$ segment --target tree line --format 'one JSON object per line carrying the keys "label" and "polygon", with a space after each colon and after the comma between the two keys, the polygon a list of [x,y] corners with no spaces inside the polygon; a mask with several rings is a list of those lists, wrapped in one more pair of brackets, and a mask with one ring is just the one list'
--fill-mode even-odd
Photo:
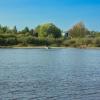
{"label": "tree line", "polygon": [[62,30],[52,23],[48,23],[40,25],[39,25],[34,29],[30,29],[27,27],[26,27],[23,29],[19,31],[15,25],[12,29],[7,26],[4,26],[0,25],[0,47],[5,46],[70,46],[77,47],[85,45],[86,46],[93,46],[100,47],[100,32],[97,32],[88,30],[83,22],[78,22],[80,23],[75,24],[72,28],[64,32]]}

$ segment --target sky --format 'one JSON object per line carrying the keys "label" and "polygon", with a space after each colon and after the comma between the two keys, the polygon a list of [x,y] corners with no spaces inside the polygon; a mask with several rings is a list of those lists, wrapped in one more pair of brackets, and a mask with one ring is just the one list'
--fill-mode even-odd
{"label": "sky", "polygon": [[2,25],[6,25],[10,27],[12,27],[16,25],[19,28],[17,29],[21,29],[27,26],[31,28],[35,28],[37,25],[47,23],[53,23],[63,30],[65,30],[65,31],[69,29],[75,24],[81,21],[82,21],[85,23],[86,27],[90,29],[91,30],[100,31],[100,0],[0,0],[0,24]]}

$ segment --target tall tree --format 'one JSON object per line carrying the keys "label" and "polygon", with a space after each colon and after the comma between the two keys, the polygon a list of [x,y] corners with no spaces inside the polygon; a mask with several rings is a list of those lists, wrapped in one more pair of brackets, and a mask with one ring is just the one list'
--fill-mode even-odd
{"label": "tall tree", "polygon": [[89,32],[87,28],[85,26],[83,22],[81,22],[77,23],[77,24],[73,26],[73,28],[69,30],[69,33],[71,37],[83,37],[89,34]]}
{"label": "tall tree", "polygon": [[12,31],[14,31],[12,32],[16,34],[17,32],[17,27],[15,26],[14,26]]}
{"label": "tall tree", "polygon": [[52,23],[48,23],[46,24],[40,25],[36,27],[35,31],[36,31],[37,34],[38,32],[38,36],[41,37],[52,37],[57,38],[61,37],[61,30],[53,24]]}

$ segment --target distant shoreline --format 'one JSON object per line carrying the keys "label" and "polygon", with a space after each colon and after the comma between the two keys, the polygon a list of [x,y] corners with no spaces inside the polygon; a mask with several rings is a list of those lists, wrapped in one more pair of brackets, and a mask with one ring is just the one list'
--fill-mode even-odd
{"label": "distant shoreline", "polygon": [[[29,48],[32,49],[30,48],[37,49],[45,49],[47,47],[45,46],[25,46],[21,47],[13,46],[0,46],[0,48],[17,48],[15,49],[20,48],[18,49],[25,48]],[[70,48],[68,47],[48,47],[51,48]]]}
{"label": "distant shoreline", "polygon": [[[46,49],[46,46],[24,46],[20,47],[16,46],[0,46],[0,49],[5,48],[6,50],[6,48],[19,49]],[[55,47],[51,46],[51,47],[48,48],[51,49],[58,49],[62,48],[60,49],[67,48],[73,48],[86,49],[90,49],[88,48],[92,49],[96,49],[96,48],[100,49],[100,47],[87,47],[83,48],[79,47],[70,47],[72,46],[67,47],[61,46],[63,47]]]}

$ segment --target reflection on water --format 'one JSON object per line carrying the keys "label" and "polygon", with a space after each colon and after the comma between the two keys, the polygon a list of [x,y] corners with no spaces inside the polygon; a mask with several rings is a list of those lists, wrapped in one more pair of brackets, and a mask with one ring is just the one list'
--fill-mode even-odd
{"label": "reflection on water", "polygon": [[71,48],[67,49],[47,49],[49,50],[43,49],[0,49],[0,100],[100,100],[100,50],[98,49],[76,49]]}

